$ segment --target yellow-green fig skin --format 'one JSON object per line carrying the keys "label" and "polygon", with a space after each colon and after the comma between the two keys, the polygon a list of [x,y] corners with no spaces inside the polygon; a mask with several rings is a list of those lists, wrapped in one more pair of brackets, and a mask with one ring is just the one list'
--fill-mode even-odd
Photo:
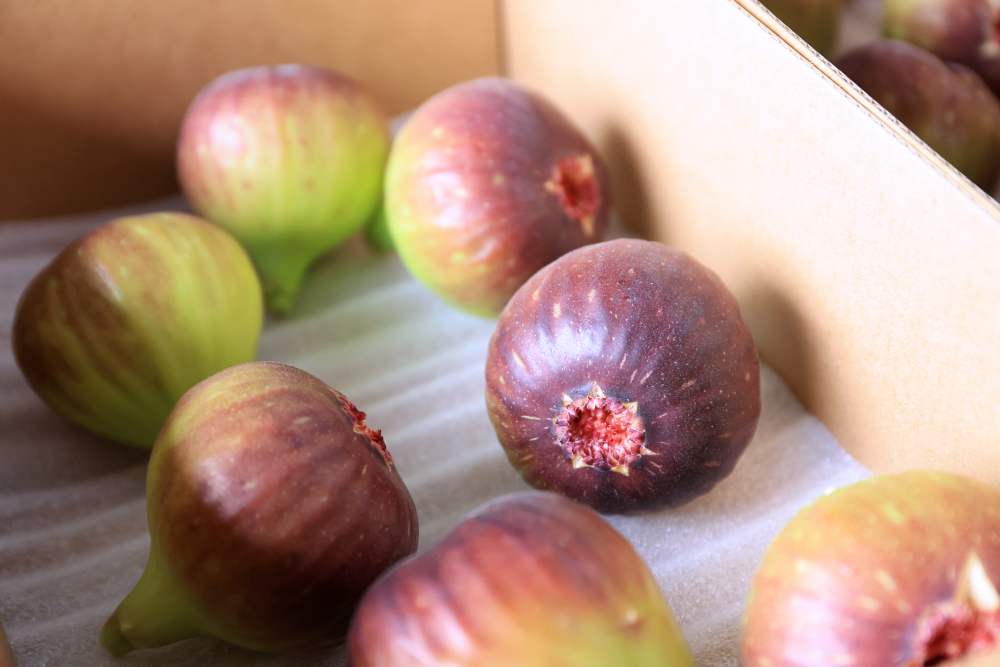
{"label": "yellow-green fig skin", "polygon": [[261,287],[247,253],[227,232],[196,217],[180,213],[155,213],[115,219],[68,246],[32,280],[19,301],[13,326],[12,347],[19,367],[32,388],[53,410],[75,424],[119,443],[151,448],[157,434],[177,400],[193,385],[224,368],[252,360],[256,354],[263,319]]}
{"label": "yellow-green fig skin", "polygon": [[193,101],[183,120],[177,155],[178,173],[184,192],[196,211],[228,230],[245,245],[260,270],[268,307],[278,313],[291,309],[303,277],[312,262],[362,228],[380,205],[384,169],[390,142],[387,120],[372,96],[360,84],[340,74],[322,68],[295,64],[254,67],[227,73],[206,86]]}
{"label": "yellow-green fig skin", "polygon": [[838,35],[841,12],[844,4],[843,0],[762,0],[763,4],[789,27],[820,53],[828,55],[832,52]]}
{"label": "yellow-green fig skin", "polygon": [[913,471],[873,478],[837,490],[802,510],[775,538],[753,580],[743,632],[742,653],[744,667],[921,667],[992,655],[995,665],[1000,658],[994,643],[1000,634],[1000,600],[995,592],[1000,579],[1000,490],[957,475],[925,471]]}
{"label": "yellow-green fig skin", "polygon": [[369,589],[354,618],[347,643],[351,667],[692,667],[694,663],[685,641],[652,574],[627,541],[592,510],[562,496],[546,492],[523,492],[492,501],[469,516],[430,550],[393,568]]}
{"label": "yellow-green fig skin", "polygon": [[106,622],[100,641],[114,656],[194,637],[214,637],[249,649],[277,653],[343,641],[352,611],[365,590],[387,567],[416,550],[418,535],[416,509],[379,432],[366,425],[365,416],[348,399],[313,376],[294,367],[272,362],[255,362],[230,368],[193,387],[179,402],[157,440],[149,466],[146,486],[150,557],[141,579]]}

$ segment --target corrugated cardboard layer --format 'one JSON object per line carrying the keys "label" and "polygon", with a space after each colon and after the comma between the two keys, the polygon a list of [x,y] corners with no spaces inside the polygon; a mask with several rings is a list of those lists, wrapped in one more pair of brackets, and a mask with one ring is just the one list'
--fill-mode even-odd
{"label": "corrugated cardboard layer", "polygon": [[570,0],[503,4],[506,66],[514,77],[547,93],[584,125],[611,161],[621,213],[636,228],[684,248],[720,273],[740,298],[763,354],[858,459],[879,471],[918,467],[944,468],[1000,482],[1000,208],[968,184],[832,70],[797,43],[794,48],[731,0],[678,0],[674,2],[593,0],[584,13]]}

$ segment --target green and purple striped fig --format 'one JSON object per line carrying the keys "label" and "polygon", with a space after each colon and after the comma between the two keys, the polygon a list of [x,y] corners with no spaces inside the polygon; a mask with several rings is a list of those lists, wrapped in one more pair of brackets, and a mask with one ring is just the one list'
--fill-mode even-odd
{"label": "green and purple striped fig", "polygon": [[358,83],[326,69],[302,65],[258,66],[225,74],[208,85],[191,104],[182,124],[177,157],[179,177],[188,200],[202,215],[228,230],[247,247],[259,269],[269,309],[286,312],[293,304],[302,279],[312,262],[362,228],[380,203],[389,136],[387,121],[370,94]]}
{"label": "green and purple striped fig", "polygon": [[223,369],[255,358],[262,322],[261,288],[248,255],[228,233],[196,217],[179,213],[157,213],[116,219],[68,246],[31,281],[17,307],[12,335],[13,352],[24,375],[34,390],[52,409],[75,424],[116,441],[140,447],[151,447],[163,422],[181,395],[196,383]]}
{"label": "green and purple striped fig", "polygon": [[1000,171],[1000,103],[975,73],[961,65],[945,63],[929,52],[904,42],[884,40],[866,45],[847,53],[837,62],[837,66],[850,78],[943,157],[984,189],[991,188]]}
{"label": "green and purple striped fig", "polygon": [[595,149],[561,112],[541,97],[512,82],[494,77],[459,84],[442,92],[424,103],[403,126],[393,145],[386,174],[385,207],[391,234],[404,265],[422,282],[452,304],[480,315],[496,315],[518,287],[540,268],[574,248],[601,240],[610,214],[611,199],[610,182],[603,163]]}
{"label": "green and purple striped fig", "polygon": [[687,645],[652,574],[630,544],[592,510],[553,493],[525,492],[494,500],[470,515],[430,551],[395,566],[366,593],[353,622],[347,644],[352,667],[689,667],[694,664]]}
{"label": "green and purple striped fig", "polygon": [[844,0],[762,0],[763,4],[789,27],[819,52],[828,56],[833,49],[838,35],[841,12],[844,4]]}
{"label": "green and purple striped fig", "polygon": [[915,471],[865,480],[831,493],[800,512],[775,538],[754,578],[744,628],[742,654],[744,667],[920,667],[964,664],[963,659],[988,660],[982,664],[1000,665],[1000,500],[1000,490],[961,476],[924,471]]}
{"label": "green and purple striped fig", "polygon": [[343,641],[353,609],[366,588],[391,564],[416,550],[418,532],[415,507],[379,432],[366,424],[364,415],[347,398],[304,371],[278,363],[256,362],[228,369],[195,386],[181,399],[158,438],[149,467],[146,490],[151,545],[149,559],[142,577],[104,626],[100,641],[114,656],[136,649],[155,647],[196,636],[214,637],[254,650],[277,652]]}

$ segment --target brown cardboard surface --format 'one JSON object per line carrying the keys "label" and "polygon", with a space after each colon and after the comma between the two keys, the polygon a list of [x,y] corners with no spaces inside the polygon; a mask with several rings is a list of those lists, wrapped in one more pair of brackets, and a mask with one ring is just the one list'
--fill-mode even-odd
{"label": "brown cardboard surface", "polygon": [[621,214],[635,228],[687,250],[720,273],[741,300],[763,355],[853,454],[877,471],[934,466],[1000,483],[1000,207],[947,165],[751,0],[752,14],[734,0],[632,1],[593,0],[582,13],[573,0],[551,0],[545,3],[504,2],[502,17],[506,66],[514,77],[549,94],[592,135],[611,162]]}
{"label": "brown cardboard surface", "polygon": [[142,199],[173,191],[173,143],[185,106],[202,85],[223,71],[256,63],[303,62],[334,67],[368,83],[392,113],[408,108],[448,84],[498,70],[494,0],[425,0],[415,3],[402,0],[243,0],[143,2],[128,0],[91,0],[87,2],[6,2],[0,6],[0,219],[75,211]]}

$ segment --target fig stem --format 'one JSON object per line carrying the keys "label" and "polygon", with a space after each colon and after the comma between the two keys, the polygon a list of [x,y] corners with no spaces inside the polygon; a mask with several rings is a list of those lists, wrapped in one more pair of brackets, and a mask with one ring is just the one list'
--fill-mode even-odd
{"label": "fig stem", "polygon": [[294,305],[302,282],[310,262],[302,259],[301,255],[293,250],[284,250],[279,247],[272,247],[265,253],[256,253],[255,259],[263,286],[265,301],[269,310],[276,314],[283,315],[289,312]]}

